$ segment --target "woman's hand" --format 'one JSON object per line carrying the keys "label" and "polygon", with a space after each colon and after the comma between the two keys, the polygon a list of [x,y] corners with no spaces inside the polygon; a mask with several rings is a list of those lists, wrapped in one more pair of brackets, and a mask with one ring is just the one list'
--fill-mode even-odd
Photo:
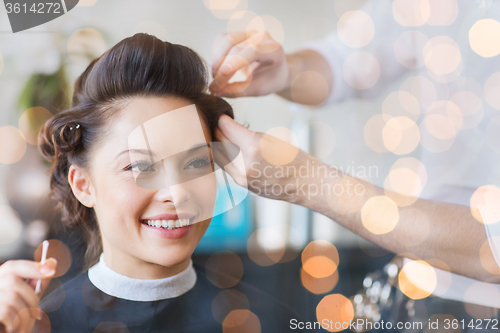
{"label": "woman's hand", "polygon": [[[286,55],[281,45],[277,42],[266,32],[250,32],[232,33],[219,36],[213,47],[212,66],[212,74],[214,79],[209,88],[214,93],[220,96],[228,97],[257,96],[280,92],[289,86],[289,72]],[[239,82],[229,83],[230,80],[239,70],[245,80]]]}
{"label": "woman's hand", "polygon": [[[40,295],[42,295],[55,273],[57,262],[54,258],[49,258],[43,266],[38,262],[23,260],[14,260],[8,261],[0,266],[0,332],[19,332],[28,333],[32,331],[36,319],[41,318],[41,311],[38,307],[40,299]],[[35,289],[38,279],[42,279],[41,290],[40,294],[35,294]]]}

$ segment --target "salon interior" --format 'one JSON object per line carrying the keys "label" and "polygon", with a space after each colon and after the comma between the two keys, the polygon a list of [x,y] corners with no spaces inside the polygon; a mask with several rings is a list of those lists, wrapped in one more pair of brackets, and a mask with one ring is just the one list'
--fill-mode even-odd
{"label": "salon interior", "polygon": [[[163,40],[191,47],[204,59],[210,72],[214,41],[223,33],[246,30],[250,24],[263,26],[287,53],[300,49],[304,44],[323,38],[329,33],[349,23],[345,38],[361,45],[374,43],[373,34],[358,35],[359,29],[377,29],[370,18],[377,5],[373,0],[274,0],[211,0],[181,1],[81,0],[71,12],[46,23],[15,34],[11,33],[6,7],[0,7],[0,262],[15,259],[40,260],[42,241],[50,240],[50,254],[58,259],[58,272],[47,290],[54,290],[82,271],[84,251],[78,232],[61,228],[61,218],[49,196],[49,165],[39,155],[36,136],[41,124],[67,105],[73,83],[91,61],[122,39],[139,32],[151,34]],[[403,255],[397,255],[361,237],[327,217],[307,208],[286,202],[264,198],[242,188],[244,194],[241,202],[215,216],[193,255],[193,263],[224,272],[232,278],[213,281],[222,291],[240,282],[253,285],[302,315],[302,325],[332,318],[338,321],[364,319],[371,324],[391,321],[407,323],[449,319],[466,320],[497,318],[498,308],[461,301],[446,301],[413,285],[402,270]],[[427,174],[417,172],[419,157],[420,136],[414,121],[388,129],[388,119],[405,113],[420,112],[417,98],[409,96],[419,72],[409,71],[394,80],[379,82],[379,90],[372,96],[364,95],[316,107],[304,106],[274,94],[260,97],[225,98],[234,110],[236,121],[251,130],[278,137],[341,171],[383,188],[417,178],[421,188],[408,190],[417,195],[425,187]],[[457,0],[439,1],[445,4],[440,13],[452,21]],[[362,326],[327,329],[327,331],[385,331],[381,328]],[[426,170],[451,178],[461,176],[449,165],[437,170]],[[428,328],[406,328],[396,329],[401,332],[431,332]],[[367,80],[379,81],[380,72],[366,71]],[[426,1],[406,0],[421,11]],[[426,79],[428,89],[433,89],[433,81]],[[358,20],[355,25],[348,18],[356,15]],[[321,326],[306,331],[325,331]],[[433,64],[429,62],[427,71],[433,71]],[[394,242],[405,242],[394,235]],[[398,53],[398,48],[400,44],[391,47]]]}

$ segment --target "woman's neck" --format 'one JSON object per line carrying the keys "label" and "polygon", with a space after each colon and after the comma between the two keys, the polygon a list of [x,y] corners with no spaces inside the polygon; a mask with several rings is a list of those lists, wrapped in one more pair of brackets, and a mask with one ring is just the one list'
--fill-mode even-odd
{"label": "woman's neck", "polygon": [[126,253],[107,250],[104,247],[104,259],[106,266],[118,273],[132,278],[141,279],[160,279],[170,277],[178,274],[186,269],[191,261],[190,257],[184,261],[174,266],[163,266],[159,264],[148,262],[146,261]]}

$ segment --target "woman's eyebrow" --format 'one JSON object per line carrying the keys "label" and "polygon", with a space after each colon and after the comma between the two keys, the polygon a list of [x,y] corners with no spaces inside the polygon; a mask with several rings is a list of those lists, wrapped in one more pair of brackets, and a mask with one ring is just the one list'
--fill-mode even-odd
{"label": "woman's eyebrow", "polygon": [[115,159],[119,158],[120,156],[126,153],[134,152],[137,153],[147,155],[151,157],[155,154],[150,150],[144,149],[129,149],[123,151],[116,156]]}
{"label": "woman's eyebrow", "polygon": [[[153,158],[155,154],[150,150],[146,149],[127,149],[118,154],[115,158],[115,159],[119,158],[122,154],[133,152],[141,154],[151,156],[149,157]],[[201,148],[205,147],[209,147],[209,144],[206,142],[202,143],[199,143],[194,145],[190,148],[184,151],[179,153],[180,154],[193,152]]]}

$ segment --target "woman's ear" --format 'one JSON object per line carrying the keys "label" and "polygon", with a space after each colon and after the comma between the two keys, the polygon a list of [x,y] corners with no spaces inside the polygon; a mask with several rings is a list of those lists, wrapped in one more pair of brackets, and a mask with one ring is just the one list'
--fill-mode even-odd
{"label": "woman's ear", "polygon": [[85,206],[90,208],[95,206],[95,202],[94,195],[91,190],[91,185],[90,178],[84,173],[82,169],[71,165],[69,169],[68,176],[68,181],[71,187],[73,193],[78,200]]}

